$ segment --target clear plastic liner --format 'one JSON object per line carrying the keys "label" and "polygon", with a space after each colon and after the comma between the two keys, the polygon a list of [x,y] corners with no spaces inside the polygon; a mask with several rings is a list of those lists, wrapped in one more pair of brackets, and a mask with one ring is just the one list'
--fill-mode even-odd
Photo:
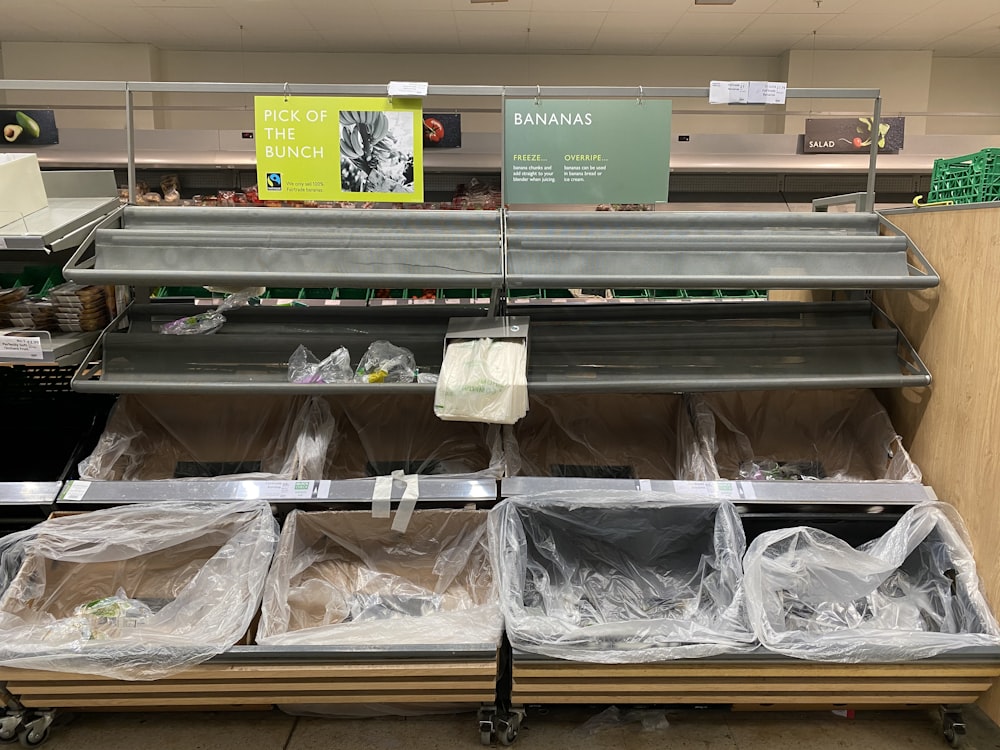
{"label": "clear plastic liner", "polygon": [[444,422],[433,415],[433,394],[399,394],[387,403],[383,394],[374,393],[328,399],[342,437],[327,454],[323,475],[305,478],[345,479],[387,475],[396,470],[403,470],[406,474],[437,475],[469,478],[500,477],[504,471],[505,459],[500,426],[458,422]]}
{"label": "clear plastic liner", "polygon": [[704,481],[716,478],[711,458],[697,441],[682,397],[670,394],[653,394],[547,395],[531,397],[528,415],[513,428],[513,442],[507,447],[519,466],[515,472],[527,476],[556,476]]}
{"label": "clear plastic liner", "polygon": [[486,512],[473,510],[415,510],[405,534],[391,530],[388,519],[374,518],[370,512],[354,511],[303,512],[295,510],[286,519],[279,548],[267,580],[257,643],[269,645],[400,645],[499,644],[502,626],[486,540]]}
{"label": "clear plastic liner", "polygon": [[418,372],[414,354],[406,348],[397,346],[387,341],[378,340],[372,343],[361,359],[355,371],[355,380],[364,383],[411,383],[416,380]]}
{"label": "clear plastic liner", "polygon": [[735,508],[728,502],[646,492],[609,491],[600,493],[570,490],[509,498],[490,511],[490,549],[500,581],[500,599],[508,636],[515,649],[568,660],[602,663],[654,662],[752,650],[756,642],[747,624],[743,605],[741,560],[746,541]]}
{"label": "clear plastic liner", "polygon": [[750,545],[744,560],[748,614],[760,643],[773,651],[802,659],[843,662],[893,662],[919,659],[966,647],[997,647],[1000,643],[1000,629],[983,595],[967,535],[957,511],[941,503],[925,503],[910,509],[888,533],[855,549],[841,539],[814,528],[798,527],[763,533]]}
{"label": "clear plastic liner", "polygon": [[139,480],[217,478],[222,477],[236,478],[303,479],[320,478],[327,455],[338,442],[339,432],[327,401],[319,397],[178,395],[125,395],[119,399],[93,452],[79,464],[80,477],[91,480]]}
{"label": "clear plastic liner", "polygon": [[816,391],[766,391],[690,394],[688,398],[701,452],[711,457],[715,479],[815,479],[853,481],[888,480],[921,482],[921,472],[908,455],[884,408],[870,390]]}
{"label": "clear plastic liner", "polygon": [[268,505],[260,500],[225,503],[168,502],[130,505],[50,520],[0,539],[0,664],[20,668],[101,675],[126,680],[149,680],[167,677],[221,653],[244,638],[259,607],[264,579],[278,540],[278,530]]}
{"label": "clear plastic liner", "polygon": [[299,345],[290,357],[288,364],[288,381],[294,383],[345,383],[354,381],[354,374],[351,365],[349,352],[345,347],[341,347],[334,351],[321,361],[304,345]]}

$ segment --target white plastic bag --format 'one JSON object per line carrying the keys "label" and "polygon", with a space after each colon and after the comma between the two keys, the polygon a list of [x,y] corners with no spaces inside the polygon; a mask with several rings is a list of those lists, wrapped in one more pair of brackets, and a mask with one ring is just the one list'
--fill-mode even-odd
{"label": "white plastic bag", "polygon": [[128,505],[45,521],[33,528],[0,539],[0,664],[11,667],[98,675],[127,680],[147,680],[168,677],[227,650],[245,635],[258,609],[266,573],[278,540],[277,524],[267,503],[260,501],[204,503],[170,502]]}
{"label": "white plastic bag", "polygon": [[452,343],[446,349],[435,394],[434,413],[443,420],[480,422],[496,424],[512,424],[526,415],[528,406],[526,373],[527,361],[526,346],[521,343],[484,338]]}
{"label": "white plastic bag", "polygon": [[798,527],[763,533],[750,545],[744,560],[747,606],[751,625],[762,644],[771,650],[802,659],[843,662],[906,661],[923,658],[965,647],[1000,646],[1000,629],[985,600],[962,522],[952,507],[938,503],[925,503],[910,509],[887,534],[856,549],[835,536],[814,528]]}

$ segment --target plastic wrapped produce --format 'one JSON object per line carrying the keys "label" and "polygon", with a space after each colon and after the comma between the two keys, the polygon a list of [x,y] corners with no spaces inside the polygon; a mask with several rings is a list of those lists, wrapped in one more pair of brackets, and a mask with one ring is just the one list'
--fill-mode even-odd
{"label": "plastic wrapped produce", "polygon": [[888,533],[855,549],[841,539],[814,528],[798,527],[763,533],[750,546],[744,560],[747,607],[752,627],[763,645],[776,652],[803,659],[846,662],[915,660],[966,647],[1000,645],[1000,629],[984,598],[964,526],[955,509],[940,503],[925,503],[910,509]]}
{"label": "plastic wrapped produce", "polygon": [[521,475],[614,478],[630,478],[703,481],[716,478],[710,458],[697,442],[682,397],[670,394],[654,394],[547,395],[531,397],[528,415],[513,428],[514,443],[508,463]]}
{"label": "plastic wrapped produce", "polygon": [[93,452],[78,465],[81,478],[95,480],[142,480],[227,477],[300,479],[321,477],[324,460],[339,438],[336,423],[325,400],[316,397],[165,395],[126,395],[119,399]]}
{"label": "plastic wrapped produce", "polygon": [[244,637],[258,609],[265,576],[278,540],[277,525],[267,504],[259,500],[227,503],[162,502],[148,505],[136,504],[54,519],[0,539],[0,664],[13,667],[100,675],[128,680],[146,680],[167,677],[225,651]]}
{"label": "plastic wrapped produce", "polygon": [[413,353],[408,349],[396,346],[386,341],[375,341],[369,347],[361,359],[356,369],[355,380],[366,383],[409,383],[414,382],[417,376],[417,365]]}
{"label": "plastic wrapped produce", "polygon": [[268,577],[257,642],[270,645],[366,645],[499,644],[502,626],[486,541],[486,512],[473,510],[417,510],[404,534],[391,530],[388,519],[379,519],[364,511],[292,512],[285,522],[278,551]]}
{"label": "plastic wrapped produce", "polygon": [[346,347],[341,347],[334,351],[321,361],[305,346],[299,345],[289,359],[288,368],[288,381],[294,383],[345,383],[353,381],[354,373],[351,367],[350,354]]}
{"label": "plastic wrapped produce", "polygon": [[502,436],[499,426],[459,422],[444,422],[433,415],[433,394],[402,394],[394,397],[388,409],[384,396],[374,392],[369,394],[332,398],[328,402],[336,417],[341,439],[331,444],[323,474],[307,478],[343,479],[387,475],[396,470],[411,474],[475,477],[500,477],[504,470],[505,452],[502,446]]}
{"label": "plastic wrapped produce", "polygon": [[230,310],[249,305],[251,298],[258,296],[260,292],[259,288],[254,287],[244,289],[232,294],[223,300],[216,309],[206,312],[178,319],[164,324],[160,329],[160,334],[175,335],[201,335],[214,333],[224,325],[226,321],[224,313]]}
{"label": "plastic wrapped produce", "polygon": [[854,481],[881,480],[921,481],[921,472],[909,457],[885,410],[871,391],[866,390],[818,391],[773,391],[691,394],[689,398],[696,431],[704,453],[714,458],[715,479],[816,479]]}
{"label": "plastic wrapped produce", "polygon": [[603,663],[653,662],[751,650],[755,643],[743,612],[741,558],[746,543],[735,508],[727,502],[645,492],[590,492],[566,491],[508,498],[490,512],[490,549],[500,582],[500,600],[509,639],[515,649],[570,660]]}

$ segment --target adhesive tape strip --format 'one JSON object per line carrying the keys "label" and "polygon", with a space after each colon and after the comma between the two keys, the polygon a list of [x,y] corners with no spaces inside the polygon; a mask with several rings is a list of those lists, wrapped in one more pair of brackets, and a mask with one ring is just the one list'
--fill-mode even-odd
{"label": "adhesive tape strip", "polygon": [[393,520],[391,528],[395,531],[402,533],[406,531],[410,522],[419,494],[419,482],[418,475],[406,475],[404,479],[405,485],[405,489]]}

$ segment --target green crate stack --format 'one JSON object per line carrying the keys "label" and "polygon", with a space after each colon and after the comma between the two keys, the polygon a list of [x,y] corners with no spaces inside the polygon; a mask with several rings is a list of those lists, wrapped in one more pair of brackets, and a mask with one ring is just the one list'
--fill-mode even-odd
{"label": "green crate stack", "polygon": [[364,288],[337,288],[333,290],[333,299],[341,300],[366,301],[370,299],[374,292],[370,289]]}
{"label": "green crate stack", "polygon": [[526,288],[522,289],[510,289],[507,296],[511,299],[539,299],[543,298],[543,290],[539,288]]}
{"label": "green crate stack", "polygon": [[574,296],[569,289],[542,289],[542,295],[544,299],[572,299]]}
{"label": "green crate stack", "polygon": [[986,148],[976,153],[957,157],[935,160],[927,203],[938,203],[950,201],[956,203],[966,203],[987,202],[1000,200],[1000,148]]}
{"label": "green crate stack", "polygon": [[28,287],[31,295],[44,295],[53,287],[64,282],[59,266],[25,266],[17,276],[12,286],[19,287]]}
{"label": "green crate stack", "polygon": [[743,299],[745,298],[752,299],[756,297],[756,291],[751,289],[733,290],[724,289],[726,290],[719,290],[720,294],[722,298]]}
{"label": "green crate stack", "polygon": [[692,299],[709,298],[717,299],[723,296],[721,291],[717,289],[687,289],[685,292],[687,297]]}
{"label": "green crate stack", "polygon": [[672,299],[679,300],[687,298],[686,290],[680,289],[653,289],[648,290],[649,296],[654,299]]}
{"label": "green crate stack", "polygon": [[612,289],[612,298],[621,298],[648,299],[653,295],[649,289]]}

